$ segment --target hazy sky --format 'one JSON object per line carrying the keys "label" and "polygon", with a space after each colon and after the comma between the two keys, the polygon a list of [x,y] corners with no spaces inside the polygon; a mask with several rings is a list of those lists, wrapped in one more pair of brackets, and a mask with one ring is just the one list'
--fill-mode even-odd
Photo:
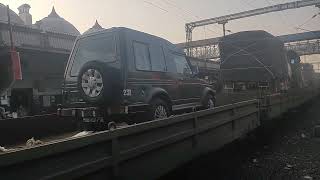
{"label": "hazy sky", "polygon": [[[197,20],[200,18],[207,18],[225,15],[255,8],[262,7],[278,3],[289,2],[292,0],[88,0],[0,0],[0,2],[6,5],[10,5],[11,9],[18,13],[17,7],[24,3],[28,3],[31,7],[30,11],[33,16],[33,23],[45,17],[51,12],[52,6],[54,6],[58,14],[70,22],[82,33],[93,25],[96,18],[102,26],[106,28],[114,26],[123,26],[139,30],[162,37],[176,43],[185,41],[185,31],[184,26],[186,22]],[[233,21],[227,24],[227,28],[233,32],[262,29],[276,35],[303,32],[294,28],[304,23],[306,24],[300,27],[309,30],[320,30],[320,15],[307,22],[313,15],[320,12],[318,8],[314,7],[308,7],[299,9],[269,14]],[[194,39],[222,36],[222,28],[218,25],[211,25],[209,26],[197,28],[194,32]]]}

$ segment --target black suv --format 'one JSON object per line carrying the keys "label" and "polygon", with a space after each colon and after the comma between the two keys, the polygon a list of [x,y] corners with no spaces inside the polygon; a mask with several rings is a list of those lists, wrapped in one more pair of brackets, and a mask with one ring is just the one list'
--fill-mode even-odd
{"label": "black suv", "polygon": [[197,78],[190,68],[190,64],[183,51],[164,39],[141,32],[126,28],[113,28],[81,36],[76,41],[67,65],[64,76],[65,80],[63,90],[64,98],[64,102],[62,107],[57,110],[59,114],[65,116],[76,116],[84,118],[105,117],[114,114],[130,114],[140,112],[146,114],[145,119],[157,119],[167,117],[175,111],[180,110],[197,107],[213,107],[215,104],[215,92],[210,84]]}

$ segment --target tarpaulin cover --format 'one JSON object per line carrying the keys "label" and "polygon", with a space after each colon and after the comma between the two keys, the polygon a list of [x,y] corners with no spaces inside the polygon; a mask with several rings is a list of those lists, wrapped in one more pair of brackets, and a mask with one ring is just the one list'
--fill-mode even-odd
{"label": "tarpaulin cover", "polygon": [[225,81],[270,81],[274,79],[286,79],[288,76],[288,65],[286,56],[286,52],[284,48],[284,44],[278,39],[272,35],[264,31],[246,31],[229,35],[222,38],[219,46],[221,55],[221,68],[222,76]]}

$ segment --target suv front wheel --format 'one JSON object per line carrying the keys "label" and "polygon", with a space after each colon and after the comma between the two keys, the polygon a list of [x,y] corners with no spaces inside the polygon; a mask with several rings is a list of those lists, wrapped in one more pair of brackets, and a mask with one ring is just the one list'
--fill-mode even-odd
{"label": "suv front wheel", "polygon": [[151,101],[150,106],[151,106],[148,113],[147,112],[149,121],[150,120],[161,119],[166,118],[170,116],[170,111],[167,103],[161,99],[157,98]]}
{"label": "suv front wheel", "polygon": [[215,108],[216,103],[215,100],[214,96],[210,94],[207,94],[207,95],[204,102],[204,108],[207,109]]}

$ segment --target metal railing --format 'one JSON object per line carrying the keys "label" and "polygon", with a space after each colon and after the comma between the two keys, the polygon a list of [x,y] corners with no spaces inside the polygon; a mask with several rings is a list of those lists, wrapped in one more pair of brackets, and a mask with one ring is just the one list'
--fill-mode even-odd
{"label": "metal railing", "polygon": [[[76,36],[66,34],[62,34],[50,32],[45,32],[39,29],[31,27],[15,25],[13,28],[13,39],[14,43],[17,48],[22,48],[42,50],[53,51],[64,53],[69,53],[71,50],[74,42],[76,38]],[[8,24],[0,22],[0,40],[5,46],[9,46],[10,42],[9,35],[9,29]]]}

